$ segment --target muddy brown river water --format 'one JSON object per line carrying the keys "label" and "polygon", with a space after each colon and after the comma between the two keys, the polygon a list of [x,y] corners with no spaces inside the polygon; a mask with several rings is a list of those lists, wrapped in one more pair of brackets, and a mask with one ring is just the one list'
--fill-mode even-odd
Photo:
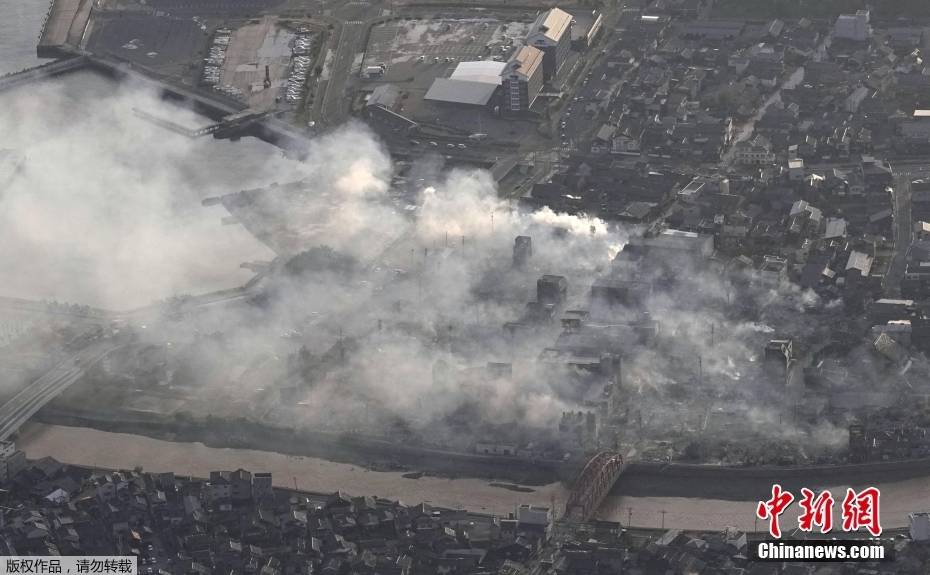
{"label": "muddy brown river water", "polygon": [[[244,468],[253,471],[270,471],[277,486],[320,492],[342,491],[354,495],[375,495],[412,504],[423,501],[442,506],[467,508],[471,511],[505,515],[520,503],[563,506],[567,495],[563,486],[557,483],[516,491],[493,485],[486,479],[453,479],[425,476],[415,479],[404,478],[402,472],[371,471],[362,467],[318,459],[245,449],[212,448],[199,443],[177,443],[140,436],[81,428],[31,423],[24,428],[16,444],[31,458],[50,456],[63,462],[105,468],[130,468],[140,466],[149,471],[172,471],[179,474],[206,477],[211,470]],[[726,501],[707,498],[624,496],[610,496],[597,514],[600,519],[628,522],[637,527],[715,530],[731,527],[747,530],[764,529],[765,525],[754,517],[756,501]],[[907,526],[907,513],[930,509],[930,477],[880,483],[882,525],[887,529]],[[829,487],[837,500],[836,514],[846,486],[840,481]],[[796,505],[783,516],[784,525],[790,525],[797,518]]]}

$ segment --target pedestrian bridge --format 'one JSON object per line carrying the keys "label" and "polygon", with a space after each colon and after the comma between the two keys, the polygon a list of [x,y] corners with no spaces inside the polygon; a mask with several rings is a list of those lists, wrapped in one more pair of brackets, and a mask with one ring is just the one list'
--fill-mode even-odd
{"label": "pedestrian bridge", "polygon": [[219,122],[201,128],[191,129],[167,119],[156,116],[137,108],[133,108],[134,115],[152,124],[182,135],[193,138],[230,131],[242,128],[251,123],[259,121],[266,117],[268,112],[258,112],[247,110],[226,116]]}

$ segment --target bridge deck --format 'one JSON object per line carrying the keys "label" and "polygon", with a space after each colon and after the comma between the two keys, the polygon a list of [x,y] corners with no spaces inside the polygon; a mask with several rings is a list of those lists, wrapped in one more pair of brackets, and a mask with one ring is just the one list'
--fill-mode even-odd
{"label": "bridge deck", "polygon": [[53,0],[46,18],[37,47],[37,53],[39,57],[56,57],[69,48],[79,48],[85,32],[93,5],[93,0]]}
{"label": "bridge deck", "polygon": [[565,516],[567,520],[577,522],[586,522],[590,520],[625,469],[624,457],[619,453],[604,451],[597,454],[589,460],[576,480],[566,505]]}

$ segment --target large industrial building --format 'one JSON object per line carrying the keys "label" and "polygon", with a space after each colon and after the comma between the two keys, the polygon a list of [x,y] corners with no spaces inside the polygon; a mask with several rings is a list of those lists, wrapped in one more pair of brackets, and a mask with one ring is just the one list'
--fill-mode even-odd
{"label": "large industrial building", "polygon": [[517,48],[506,63],[491,60],[463,61],[456,66],[448,78],[435,78],[423,99],[430,101],[482,107],[494,106],[504,113],[521,113],[530,109],[545,83],[554,79],[568,58],[572,45],[572,15],[558,8],[553,8],[540,14],[530,28],[523,45]]}
{"label": "large industrial building", "polygon": [[[495,103],[500,102],[502,111],[517,113],[529,110],[541,90],[544,80],[544,52],[532,46],[520,46],[507,63],[492,61],[472,61],[459,63],[449,78],[436,78],[425,95],[426,100],[476,106],[488,106],[493,99]],[[493,98],[499,87],[503,89],[502,97],[498,99]]]}
{"label": "large industrial building", "polygon": [[425,95],[426,100],[481,106],[487,106],[502,81],[501,75],[506,63],[493,61],[472,61],[459,63],[449,78],[436,78]]}
{"label": "large industrial building", "polygon": [[503,101],[503,109],[515,113],[529,110],[540,91],[543,83],[543,53],[537,48],[530,46],[521,46],[507,63],[502,73]]}
{"label": "large industrial building", "polygon": [[557,76],[559,70],[568,58],[571,45],[571,37],[572,15],[558,8],[553,8],[538,17],[526,39],[526,44],[537,48],[544,53],[543,64],[544,80],[550,81]]}

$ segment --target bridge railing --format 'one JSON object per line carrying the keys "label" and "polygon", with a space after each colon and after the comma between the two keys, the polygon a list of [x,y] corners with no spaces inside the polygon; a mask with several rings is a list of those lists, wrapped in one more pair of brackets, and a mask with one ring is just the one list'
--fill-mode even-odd
{"label": "bridge railing", "polygon": [[587,521],[592,517],[623,471],[624,463],[622,454],[605,451],[599,453],[589,460],[576,480],[566,505],[565,517],[570,520],[582,522]]}

